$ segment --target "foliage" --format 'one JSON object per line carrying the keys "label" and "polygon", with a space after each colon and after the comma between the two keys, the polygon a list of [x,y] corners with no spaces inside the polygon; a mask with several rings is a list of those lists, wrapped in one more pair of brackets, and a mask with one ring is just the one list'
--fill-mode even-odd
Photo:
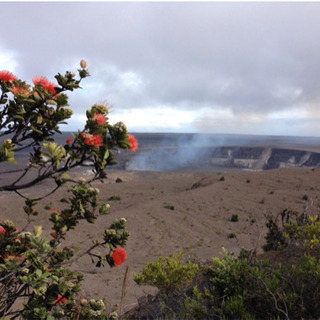
{"label": "foliage", "polygon": [[175,254],[171,257],[160,257],[157,261],[149,263],[145,266],[142,272],[134,276],[134,280],[138,285],[145,284],[155,286],[161,291],[167,293],[173,293],[177,291],[183,286],[188,285],[192,280],[198,270],[198,265],[190,260],[187,264],[183,264],[182,260],[183,256],[182,252]]}
{"label": "foliage", "polygon": [[[48,196],[64,185],[74,184],[69,189],[68,196],[60,200],[65,208],[53,210],[50,216],[53,231],[48,238],[42,236],[42,226],[35,225],[31,231],[22,231],[11,221],[7,220],[0,223],[0,317],[6,317],[28,319],[114,319],[116,315],[107,313],[105,303],[101,300],[84,300],[80,295],[83,275],[67,268],[67,263],[73,256],[73,252],[70,248],[62,246],[69,230],[74,229],[80,220],[85,220],[89,223],[94,223],[100,214],[109,214],[109,204],[99,204],[99,189],[92,187],[91,182],[106,178],[105,170],[107,166],[116,163],[112,150],[117,148],[136,149],[138,144],[134,136],[128,134],[126,126],[121,122],[111,125],[107,117],[109,111],[107,105],[94,104],[87,112],[87,121],[83,130],[72,135],[64,145],[58,145],[54,139],[56,134],[61,134],[59,127],[71,117],[73,111],[69,108],[67,92],[79,89],[81,81],[89,75],[86,62],[82,59],[78,73],[80,78],[76,79],[76,74],[68,71],[63,75],[59,73],[55,76],[57,84],[50,82],[45,77],[34,77],[32,86],[21,80],[8,71],[0,71],[0,135],[2,142],[0,149],[0,163],[19,164],[15,170],[9,170],[7,165],[1,174],[15,173],[13,179],[2,179],[3,183],[0,187],[0,191],[12,191],[25,199],[24,211],[28,217],[39,214],[36,208],[37,202]],[[101,267],[107,262],[110,267],[122,265],[126,258],[125,246],[130,234],[126,229],[126,220],[122,218],[114,221],[102,234],[103,241],[95,240],[93,245],[87,252],[96,266]],[[52,190],[37,198],[30,198],[23,194],[24,190],[35,186],[45,180],[54,180],[55,186]],[[73,168],[88,165],[92,167],[92,176],[87,179],[74,180],[66,173]],[[18,162],[17,154],[29,151],[29,160],[25,163]],[[98,247],[102,249],[100,254],[91,252]]]}
{"label": "foliage", "polygon": [[[274,218],[269,216],[267,226],[269,230],[266,237],[266,244],[264,247],[264,251],[273,250],[280,250],[292,244],[302,245],[306,248],[313,249],[320,249],[320,219],[319,215],[313,217],[309,216],[305,213],[301,214],[291,210],[286,209]],[[281,223],[279,220],[281,217]]]}
{"label": "foliage", "polygon": [[[319,236],[319,217],[309,217],[305,214],[299,215],[287,209],[279,215],[282,217],[283,227],[278,226],[272,218],[267,221],[268,226],[273,220],[272,229],[276,224],[280,233],[285,230],[283,237],[287,240],[286,244],[275,256],[274,251],[258,256],[253,252],[243,249],[238,257],[225,250],[223,256],[213,258],[211,262],[197,263],[199,271],[179,282],[179,287],[185,290],[176,291],[174,296],[170,295],[169,287],[164,287],[165,279],[176,276],[182,268],[180,264],[175,268],[173,264],[168,275],[163,276],[158,267],[153,269],[148,266],[158,266],[159,262],[147,265],[148,268],[143,270],[144,278],[140,275],[141,280],[136,283],[141,284],[155,285],[160,290],[154,302],[161,311],[159,318],[198,319],[315,319],[320,317],[320,252],[317,240]],[[172,298],[180,303],[172,304]],[[136,319],[140,314],[135,314]],[[160,261],[166,261],[163,257]],[[194,265],[193,270],[198,269]],[[167,313],[170,308],[171,314]]]}

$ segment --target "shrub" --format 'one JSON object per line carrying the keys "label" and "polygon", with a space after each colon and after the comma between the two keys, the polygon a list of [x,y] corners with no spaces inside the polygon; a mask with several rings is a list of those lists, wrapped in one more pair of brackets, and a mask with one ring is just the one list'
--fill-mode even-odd
{"label": "shrub", "polygon": [[[158,267],[143,270],[145,277],[136,283],[154,285],[160,290],[153,302],[158,308],[154,306],[152,310],[158,310],[157,318],[168,318],[168,310],[171,312],[169,318],[184,319],[295,319],[318,319],[320,315],[320,250],[318,242],[320,227],[320,217],[309,217],[304,214],[300,215],[290,210],[286,209],[275,218],[269,217],[267,223],[269,230],[268,246],[279,251],[274,255],[274,251],[258,256],[253,252],[243,249],[237,257],[225,250],[223,256],[213,258],[211,262],[198,263],[198,271],[193,273],[184,280],[180,279],[179,285],[180,291],[176,289],[174,295],[170,294],[170,287],[164,286],[167,275],[163,276]],[[170,274],[174,275],[173,279],[177,279],[180,265],[171,264]],[[135,316],[139,319],[139,312]],[[160,261],[166,261],[162,257]],[[147,318],[148,314],[142,315]]]}
{"label": "shrub", "polygon": [[[64,185],[74,184],[69,189],[69,197],[64,197],[61,202],[65,205],[63,209],[53,209],[50,216],[53,232],[47,237],[42,236],[42,227],[36,225],[29,231],[21,232],[12,221],[7,220],[0,223],[0,318],[37,319],[111,319],[115,316],[106,312],[104,303],[101,299],[87,301],[80,299],[81,285],[83,275],[66,267],[66,262],[72,258],[74,252],[69,248],[62,246],[69,230],[74,229],[80,220],[85,220],[89,223],[94,223],[100,214],[109,214],[109,204],[100,204],[98,198],[99,190],[91,186],[92,181],[106,179],[105,167],[116,163],[112,151],[117,148],[136,149],[138,144],[135,138],[127,133],[127,128],[121,121],[111,126],[106,116],[109,112],[107,105],[94,104],[87,112],[87,121],[84,129],[75,133],[61,146],[54,139],[56,134],[60,134],[59,126],[72,116],[72,111],[68,106],[67,91],[73,91],[80,88],[81,81],[89,75],[86,62],[82,60],[78,71],[79,79],[73,71],[55,75],[57,85],[42,77],[34,77],[32,86],[19,79],[8,71],[0,71],[0,135],[3,139],[0,146],[0,164],[8,163],[17,164],[16,155],[28,149],[30,157],[25,163],[19,163],[19,168],[14,172],[18,175],[12,180],[3,180],[0,191],[12,191],[26,200],[23,209],[28,219],[39,214],[35,206],[39,201],[47,197]],[[104,266],[106,261],[109,266],[120,265],[125,261],[126,253],[123,248],[128,240],[129,234],[125,227],[125,218],[114,221],[104,232],[102,241],[96,240],[91,248],[87,251],[96,266]],[[23,194],[24,190],[32,187],[47,179],[54,181],[55,187],[37,198],[31,198]],[[66,173],[71,169],[83,165],[91,165],[93,174],[88,179],[74,180]],[[101,254],[92,253],[96,247],[104,248]],[[15,304],[22,296],[24,301],[23,305]]]}
{"label": "shrub", "polygon": [[[266,245],[263,247],[265,251],[272,250],[280,250],[291,244],[297,245],[302,244],[305,248],[314,249],[320,249],[320,220],[319,215],[313,217],[309,216],[305,213],[301,214],[291,210],[285,209],[275,218],[271,217],[268,218],[267,226],[269,230],[266,236]],[[281,217],[281,223],[279,220]]]}
{"label": "shrub", "polygon": [[134,276],[134,281],[139,285],[151,285],[156,287],[162,292],[168,294],[177,292],[181,287],[189,284],[192,280],[199,268],[197,264],[190,261],[185,264],[182,262],[183,254],[182,252],[175,254],[171,257],[165,257],[167,258],[160,257],[157,261],[149,263],[145,266],[142,272]]}

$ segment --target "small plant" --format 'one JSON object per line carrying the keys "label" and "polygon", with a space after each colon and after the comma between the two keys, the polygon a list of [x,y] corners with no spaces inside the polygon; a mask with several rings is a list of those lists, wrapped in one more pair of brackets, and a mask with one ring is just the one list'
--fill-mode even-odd
{"label": "small plant", "polygon": [[238,222],[238,215],[237,214],[233,214],[230,220],[232,222]]}
{"label": "small plant", "polygon": [[237,237],[236,233],[233,232],[229,234],[228,237],[230,239],[236,238]]}
{"label": "small plant", "polygon": [[256,218],[252,218],[250,219],[250,223],[252,226],[255,222],[256,224],[257,219],[256,221]]}
{"label": "small plant", "polygon": [[218,180],[221,181],[225,181],[225,177],[223,176]]}
{"label": "small plant", "polygon": [[124,181],[122,179],[118,177],[115,181],[117,183],[122,183]]}
{"label": "small plant", "polygon": [[164,208],[174,211],[175,209],[176,208],[172,205],[165,205]]}
{"label": "small plant", "polygon": [[121,199],[121,197],[120,196],[116,196],[114,195],[110,197],[109,196],[108,201],[120,201]]}
{"label": "small plant", "polygon": [[250,183],[251,182],[249,178],[246,180],[246,183]]}
{"label": "small plant", "polygon": [[309,199],[308,195],[305,194],[302,198],[302,200],[306,201],[310,200]]}

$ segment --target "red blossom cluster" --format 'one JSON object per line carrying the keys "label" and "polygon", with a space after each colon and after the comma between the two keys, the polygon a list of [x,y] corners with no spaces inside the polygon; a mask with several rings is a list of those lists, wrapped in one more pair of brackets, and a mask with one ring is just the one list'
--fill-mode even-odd
{"label": "red blossom cluster", "polygon": [[[5,228],[1,226],[0,229],[0,234],[7,235],[9,234],[8,230]],[[19,229],[19,228],[16,227],[15,230],[17,232],[21,231]]]}
{"label": "red blossom cluster", "polygon": [[6,70],[2,70],[1,72],[0,70],[0,81],[8,82],[17,80],[17,77],[12,73]]}
{"label": "red blossom cluster", "polygon": [[60,294],[58,294],[58,298],[54,301],[55,303],[60,304],[64,302],[66,302],[69,300],[67,298]]}
{"label": "red blossom cluster", "polygon": [[0,227],[0,234],[6,235],[7,233],[7,231],[4,227]]}
{"label": "red blossom cluster", "polygon": [[122,265],[126,260],[127,258],[127,254],[125,249],[123,248],[117,248],[113,251],[112,256],[115,265],[118,266]]}
{"label": "red blossom cluster", "polygon": [[26,260],[28,258],[24,255],[20,256],[12,254],[7,253],[3,255],[2,256],[3,260],[5,261],[22,262]]}
{"label": "red blossom cluster", "polygon": [[51,92],[52,94],[56,94],[55,86],[56,87],[58,86],[53,83],[49,82],[48,79],[42,76],[43,77],[34,77],[33,79],[33,83],[36,85],[41,85],[45,89]]}
{"label": "red blossom cluster", "polygon": [[107,119],[103,114],[97,113],[93,115],[93,119],[96,120],[99,125],[102,125],[106,123]]}
{"label": "red blossom cluster", "polygon": [[84,138],[84,144],[91,146],[95,146],[93,147],[97,148],[103,145],[103,139],[101,135],[99,134],[91,134],[83,132],[82,135],[83,140]]}
{"label": "red blossom cluster", "polygon": [[30,94],[29,90],[24,86],[22,85],[13,85],[11,91],[15,96],[28,97]]}
{"label": "red blossom cluster", "polygon": [[129,148],[130,150],[135,151],[138,149],[138,141],[135,136],[131,135],[133,134],[128,134],[128,142],[132,145]]}

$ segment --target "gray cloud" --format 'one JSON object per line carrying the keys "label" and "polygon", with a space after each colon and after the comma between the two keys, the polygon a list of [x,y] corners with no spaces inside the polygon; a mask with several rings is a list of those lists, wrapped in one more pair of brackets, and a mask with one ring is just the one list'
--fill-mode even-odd
{"label": "gray cloud", "polygon": [[3,31],[0,35],[0,69],[6,68],[6,62],[1,59],[6,52],[15,58],[18,76],[30,79],[36,74],[51,77],[57,72],[78,68],[78,62],[83,58],[88,60],[92,77],[83,84],[85,91],[72,101],[82,110],[98,100],[107,99],[118,108],[147,108],[164,105],[183,109],[193,109],[205,106],[215,112],[216,108],[225,108],[237,115],[250,113],[262,115],[299,106],[311,114],[319,109],[320,96],[319,83],[320,66],[318,62],[320,51],[320,29],[318,25],[320,17],[320,2],[263,2],[68,2],[47,2],[41,3],[2,2],[0,6],[2,14],[0,25]]}

